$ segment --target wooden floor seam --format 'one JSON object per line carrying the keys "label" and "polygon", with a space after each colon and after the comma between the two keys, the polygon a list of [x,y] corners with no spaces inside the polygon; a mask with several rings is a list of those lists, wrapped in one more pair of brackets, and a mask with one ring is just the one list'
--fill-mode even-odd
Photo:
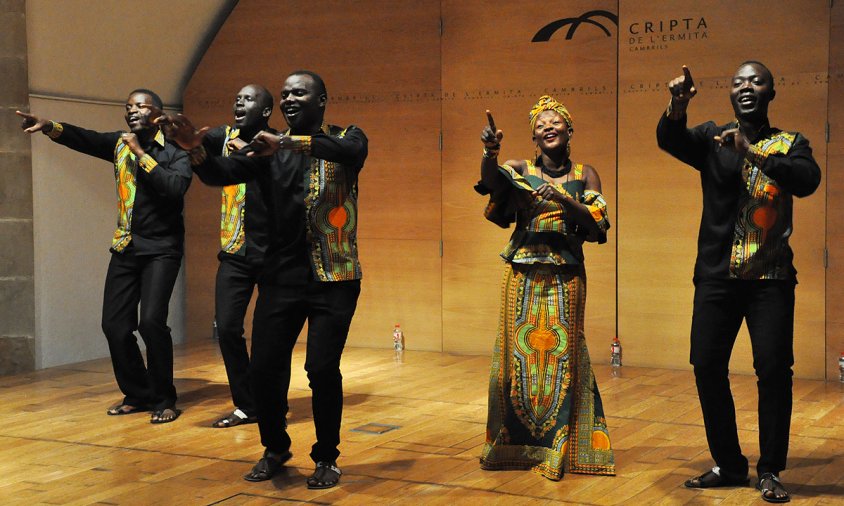
{"label": "wooden floor seam", "polygon": [[[402,363],[393,362],[391,350],[347,349],[342,362],[346,394],[339,465],[345,472],[339,486],[328,490],[307,490],[304,479],[314,470],[308,454],[314,437],[307,377],[302,369],[304,346],[296,346],[289,402],[293,458],[285,471],[270,482],[255,484],[241,479],[262,453],[256,424],[220,429],[210,428],[210,423],[232,407],[225,372],[216,342],[205,342],[175,348],[175,374],[183,415],[172,424],[150,425],[147,414],[107,417],[104,409],[118,397],[108,358],[0,379],[0,415],[5,422],[0,429],[0,497],[4,504],[190,504],[205,505],[326,504],[517,505],[578,504],[596,506],[631,504],[746,504],[760,500],[757,492],[751,487],[698,490],[684,489],[682,481],[712,466],[703,429],[692,371],[625,367],[623,377],[615,378],[606,364],[593,364],[616,456],[616,477],[567,474],[556,483],[528,471],[482,471],[478,462],[484,442],[489,357],[461,356],[429,352],[407,352]],[[844,384],[796,379],[789,466],[782,476],[795,505],[844,504]],[[732,380],[741,443],[753,467],[759,456],[755,377],[735,375]],[[375,435],[351,430],[373,422],[401,428]]]}

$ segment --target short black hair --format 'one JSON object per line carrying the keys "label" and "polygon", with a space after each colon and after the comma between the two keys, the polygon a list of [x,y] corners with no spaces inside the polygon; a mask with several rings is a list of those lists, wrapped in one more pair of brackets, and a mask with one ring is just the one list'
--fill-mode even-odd
{"label": "short black hair", "polygon": [[297,70],[291,73],[286,77],[290,77],[296,75],[306,75],[311,77],[314,81],[317,86],[319,93],[327,97],[327,92],[325,84],[322,78],[316,73],[312,71],[306,70]]}
{"label": "short black hair", "polygon": [[268,108],[272,110],[274,106],[274,99],[272,93],[265,87],[263,85],[253,84],[253,85],[259,92],[259,100],[262,108]]}
{"label": "short black hair", "polygon": [[737,67],[740,68],[746,65],[755,65],[761,67],[767,74],[770,80],[771,84],[771,89],[773,89],[775,82],[774,77],[772,73],[768,67],[763,63],[759,61],[755,60],[746,60]]}
{"label": "short black hair", "polygon": [[158,94],[148,89],[142,88],[137,88],[129,93],[129,97],[137,93],[140,93],[148,95],[152,99],[153,105],[160,109],[163,109],[163,102]]}
{"label": "short black hair", "polygon": [[260,108],[268,108],[273,109],[274,105],[274,99],[271,92],[264,86],[259,84],[254,83],[250,83],[243,86],[241,90],[247,87],[253,87],[256,91],[255,101],[259,103]]}

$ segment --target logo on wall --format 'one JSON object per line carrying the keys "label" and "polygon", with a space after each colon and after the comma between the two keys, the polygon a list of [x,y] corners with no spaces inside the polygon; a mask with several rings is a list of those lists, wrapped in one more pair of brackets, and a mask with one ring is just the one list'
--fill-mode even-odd
{"label": "logo on wall", "polygon": [[697,41],[708,38],[708,24],[703,16],[699,17],[674,18],[636,21],[628,25],[628,41],[629,51],[649,51],[666,49],[673,43],[686,43],[692,41]]}
{"label": "logo on wall", "polygon": [[608,38],[612,36],[610,31],[604,24],[592,18],[605,18],[617,26],[618,26],[618,15],[604,10],[593,10],[585,13],[578,17],[572,18],[565,18],[554,21],[541,28],[532,38],[532,42],[547,42],[559,30],[566,26],[570,26],[565,37],[566,40],[571,40],[576,30],[584,23],[596,26],[602,30]]}

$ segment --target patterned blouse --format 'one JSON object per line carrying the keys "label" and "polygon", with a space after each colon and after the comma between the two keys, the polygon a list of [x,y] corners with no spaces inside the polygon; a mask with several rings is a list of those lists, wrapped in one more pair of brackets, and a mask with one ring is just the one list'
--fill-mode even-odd
{"label": "patterned blouse", "polygon": [[[499,166],[499,170],[512,184],[507,190],[493,194],[484,214],[487,219],[505,228],[515,222],[515,230],[501,255],[506,261],[517,264],[579,265],[583,263],[582,245],[586,234],[568,218],[563,204],[531,196],[531,192],[547,181],[543,180],[541,170],[533,161],[525,160],[526,170],[523,175],[507,164]],[[582,164],[572,163],[570,180],[559,184],[552,183],[558,191],[587,206],[600,231],[599,243],[606,242],[606,233],[610,226],[605,199],[599,192],[585,189]],[[475,188],[481,194],[490,193],[481,184]]]}

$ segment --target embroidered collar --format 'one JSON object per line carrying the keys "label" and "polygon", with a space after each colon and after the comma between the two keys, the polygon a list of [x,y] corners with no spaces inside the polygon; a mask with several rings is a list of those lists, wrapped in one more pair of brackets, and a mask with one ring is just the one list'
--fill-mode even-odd
{"label": "embroidered collar", "polygon": [[154,138],[154,141],[160,145],[162,147],[166,146],[165,145],[165,137],[163,131],[159,128]]}

